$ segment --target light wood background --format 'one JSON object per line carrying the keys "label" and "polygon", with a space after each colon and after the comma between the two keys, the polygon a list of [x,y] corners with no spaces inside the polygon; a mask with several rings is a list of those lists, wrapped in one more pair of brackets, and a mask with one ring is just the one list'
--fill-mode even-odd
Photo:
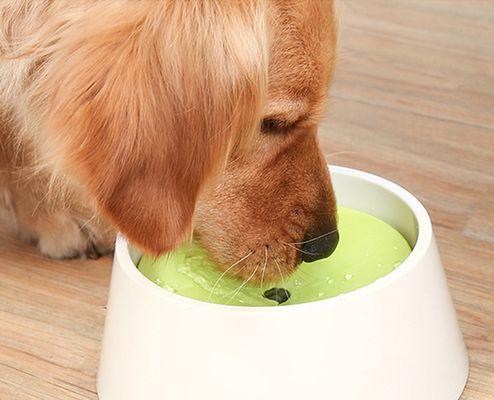
{"label": "light wood background", "polygon": [[[340,2],[341,28],[341,59],[332,93],[328,117],[321,130],[321,143],[331,163],[364,169],[394,180],[416,194],[430,212],[471,359],[471,375],[462,400],[494,400],[494,0],[345,0]],[[53,261],[42,258],[28,246],[10,238],[0,229],[0,400],[96,400],[95,381],[110,271],[110,260],[84,261]]]}

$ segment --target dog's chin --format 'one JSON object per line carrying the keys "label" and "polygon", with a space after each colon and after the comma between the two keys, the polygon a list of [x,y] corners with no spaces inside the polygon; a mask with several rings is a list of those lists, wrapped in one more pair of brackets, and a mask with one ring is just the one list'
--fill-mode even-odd
{"label": "dog's chin", "polygon": [[218,268],[227,274],[245,281],[256,283],[264,282],[269,283],[281,282],[295,272],[300,262],[299,252],[295,245],[281,239],[248,243],[244,241],[240,241],[233,245],[230,241],[223,241],[219,238],[212,238],[207,235],[199,235],[195,237],[208,253],[209,257],[217,264]]}

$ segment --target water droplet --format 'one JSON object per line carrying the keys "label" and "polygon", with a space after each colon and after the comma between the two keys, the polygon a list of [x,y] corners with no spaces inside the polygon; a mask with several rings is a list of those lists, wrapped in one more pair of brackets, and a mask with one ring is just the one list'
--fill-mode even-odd
{"label": "water droplet", "polygon": [[333,279],[329,278],[331,277],[326,277],[326,280],[328,284],[332,284],[334,282]]}
{"label": "water droplet", "polygon": [[400,261],[393,264],[393,269],[395,269],[400,265],[401,265],[402,262]]}
{"label": "water droplet", "polygon": [[163,282],[162,281],[160,278],[157,278],[155,281],[156,284],[161,286]]}
{"label": "water droplet", "polygon": [[318,297],[323,297],[324,295],[324,293],[323,292],[319,292],[318,295]]}
{"label": "water droplet", "polygon": [[371,255],[369,253],[365,253],[365,257],[369,257]]}
{"label": "water droplet", "polygon": [[176,289],[173,287],[168,285],[164,285],[163,288],[166,289],[171,292],[174,293],[176,292]]}
{"label": "water droplet", "polygon": [[301,284],[300,280],[296,279],[295,281],[294,279],[294,285],[297,286],[301,286]]}
{"label": "water droplet", "polygon": [[377,266],[378,268],[382,268],[383,267],[382,263],[378,263]]}
{"label": "water droplet", "polygon": [[353,277],[353,275],[351,274],[346,274],[345,277],[346,280],[351,280]]}
{"label": "water droplet", "polygon": [[397,250],[397,246],[393,246],[393,250]]}

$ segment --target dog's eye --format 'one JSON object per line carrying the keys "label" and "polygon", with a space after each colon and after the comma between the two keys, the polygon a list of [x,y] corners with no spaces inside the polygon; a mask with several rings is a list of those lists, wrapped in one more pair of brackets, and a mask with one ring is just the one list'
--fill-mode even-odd
{"label": "dog's eye", "polygon": [[292,122],[285,120],[274,118],[264,118],[261,124],[261,131],[264,133],[281,133],[286,132],[296,127],[299,121]]}
{"label": "dog's eye", "polygon": [[263,120],[261,124],[261,131],[267,133],[280,130],[284,128],[286,128],[286,124],[285,124],[281,121],[277,119],[271,118],[267,118]]}
{"label": "dog's eye", "polygon": [[307,118],[303,116],[294,121],[278,118],[269,117],[262,120],[261,125],[261,131],[264,133],[282,133],[290,131],[294,129],[306,120]]}

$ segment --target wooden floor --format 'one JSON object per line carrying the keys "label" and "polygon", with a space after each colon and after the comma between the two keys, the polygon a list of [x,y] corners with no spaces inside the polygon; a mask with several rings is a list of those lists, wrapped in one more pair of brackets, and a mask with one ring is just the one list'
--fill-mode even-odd
{"label": "wooden floor", "polygon": [[[321,130],[321,141],[330,163],[364,169],[394,180],[417,195],[430,212],[471,359],[471,375],[462,400],[494,400],[494,4],[492,0],[345,0],[340,3],[341,27],[341,59],[333,90],[328,119]],[[9,238],[0,230],[0,400],[49,400],[96,399],[95,382],[110,271],[110,260],[57,262],[44,259],[27,246]]]}

